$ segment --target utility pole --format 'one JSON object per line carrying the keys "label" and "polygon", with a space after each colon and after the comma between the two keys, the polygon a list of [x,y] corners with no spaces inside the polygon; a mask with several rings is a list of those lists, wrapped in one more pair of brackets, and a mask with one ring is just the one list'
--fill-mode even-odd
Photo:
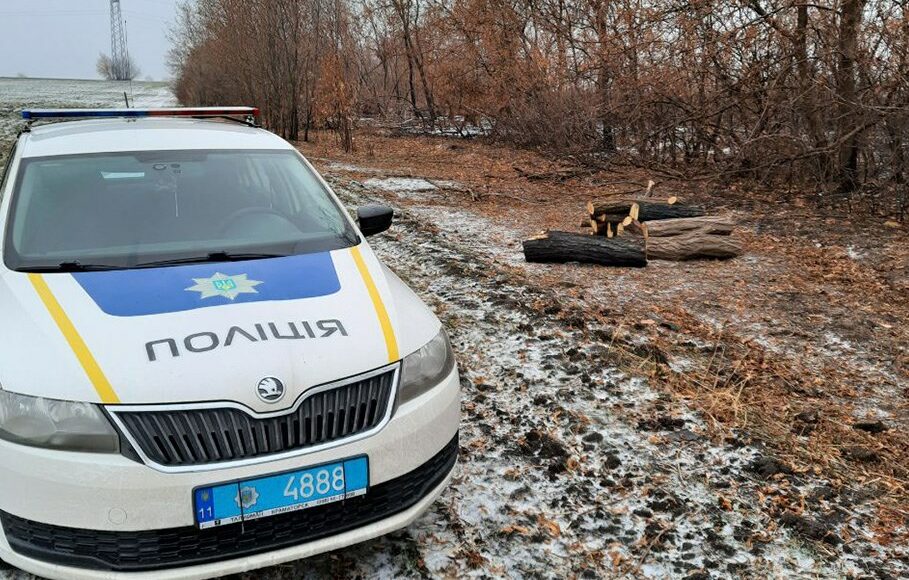
{"label": "utility pole", "polygon": [[130,65],[126,43],[126,39],[125,30],[122,18],[120,0],[110,0],[111,51],[111,65],[113,80],[130,80],[132,76],[130,69]]}

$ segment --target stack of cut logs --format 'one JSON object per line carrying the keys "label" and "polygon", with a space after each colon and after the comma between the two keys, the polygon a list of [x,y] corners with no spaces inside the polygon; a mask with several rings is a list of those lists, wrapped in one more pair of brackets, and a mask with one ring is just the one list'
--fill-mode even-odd
{"label": "stack of cut logs", "polygon": [[583,262],[614,266],[644,267],[649,259],[671,260],[678,261],[704,258],[713,259],[724,259],[741,255],[741,246],[730,237],[734,224],[728,217],[709,216],[700,208],[680,203],[676,197],[663,198],[642,198],[622,198],[599,202],[590,202],[587,206],[588,215],[581,224],[583,234],[555,231],[548,231],[523,242],[525,257],[529,262]]}

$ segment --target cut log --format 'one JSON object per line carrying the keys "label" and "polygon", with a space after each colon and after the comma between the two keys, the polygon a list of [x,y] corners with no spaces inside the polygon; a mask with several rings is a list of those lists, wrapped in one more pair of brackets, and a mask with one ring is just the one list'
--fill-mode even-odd
{"label": "cut log", "polygon": [[619,266],[642,267],[646,266],[646,260],[643,240],[634,238],[614,239],[557,231],[549,231],[523,242],[524,258],[529,262],[550,262],[561,263],[573,261],[611,266]]}
{"label": "cut log", "polygon": [[700,231],[705,234],[718,235],[730,235],[735,225],[729,218],[721,216],[701,216],[703,217],[680,218],[652,221],[648,227],[649,234],[654,237],[667,237],[679,235],[691,231]]}
{"label": "cut log", "polygon": [[[729,236],[713,235],[697,231],[693,231],[670,237],[654,237],[650,230],[650,236],[647,240],[646,246],[648,259],[679,261],[698,259],[728,259],[739,255],[743,252],[740,244]],[[652,228],[652,223],[647,228]]]}
{"label": "cut log", "polygon": [[668,200],[652,199],[631,199],[623,198],[599,202],[589,202],[587,208],[590,215],[598,220],[601,216],[610,221],[620,220],[631,214],[632,206],[636,204],[638,208],[636,219],[643,222],[655,220],[704,216],[706,211],[697,207],[677,203],[669,204]]}
{"label": "cut log", "polygon": [[624,224],[624,231],[626,235],[638,236],[647,239],[649,235],[649,229],[646,223],[640,222],[636,220],[629,219],[627,224]]}
{"label": "cut log", "polygon": [[601,216],[596,219],[590,219],[590,227],[592,228],[596,235],[609,236],[610,234],[615,232],[617,226],[621,223],[622,219],[611,220],[613,219],[606,220],[606,216]]}
{"label": "cut log", "polygon": [[590,219],[589,222],[589,226],[593,235],[599,235],[603,236],[607,235],[607,230],[609,225],[608,222],[600,222],[596,220]]}
{"label": "cut log", "polygon": [[[601,224],[611,224],[612,229],[615,230],[616,226],[623,222],[624,219],[629,216],[602,215],[595,217],[595,221]],[[600,231],[605,231],[604,226]]]}

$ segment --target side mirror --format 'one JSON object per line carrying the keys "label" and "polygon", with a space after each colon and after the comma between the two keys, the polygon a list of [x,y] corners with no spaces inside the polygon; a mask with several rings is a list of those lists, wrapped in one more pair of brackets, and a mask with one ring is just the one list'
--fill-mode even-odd
{"label": "side mirror", "polygon": [[393,218],[393,208],[383,205],[373,204],[362,206],[357,209],[357,219],[360,230],[364,236],[370,236],[387,230],[391,225]]}

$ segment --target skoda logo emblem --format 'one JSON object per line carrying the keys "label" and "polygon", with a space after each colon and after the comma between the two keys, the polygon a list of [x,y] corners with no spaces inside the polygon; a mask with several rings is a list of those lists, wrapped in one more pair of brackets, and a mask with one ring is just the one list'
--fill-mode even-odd
{"label": "skoda logo emblem", "polygon": [[281,400],[285,393],[285,386],[277,377],[265,377],[258,382],[257,387],[257,395],[264,403],[275,403]]}

